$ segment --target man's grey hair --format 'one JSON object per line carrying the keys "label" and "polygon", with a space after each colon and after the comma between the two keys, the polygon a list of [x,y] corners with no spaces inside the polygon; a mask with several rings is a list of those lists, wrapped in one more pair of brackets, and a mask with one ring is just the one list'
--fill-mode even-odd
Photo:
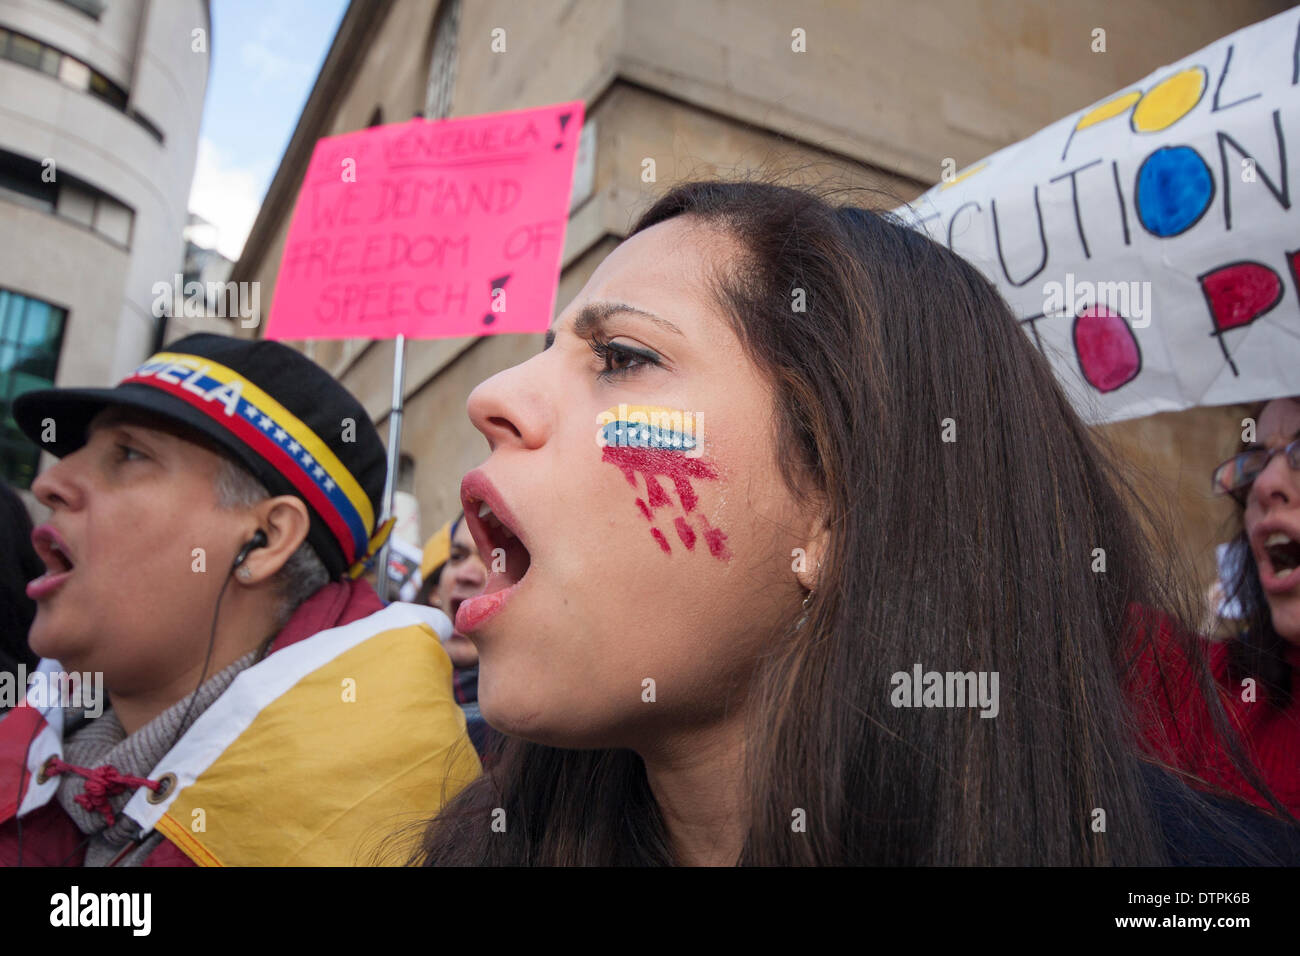
{"label": "man's grey hair", "polygon": [[[305,538],[273,579],[283,597],[276,618],[276,630],[284,625],[295,610],[308,598],[329,583],[330,577],[325,565]],[[249,508],[270,497],[270,492],[260,480],[232,460],[222,457],[214,482],[219,507],[226,509]]]}

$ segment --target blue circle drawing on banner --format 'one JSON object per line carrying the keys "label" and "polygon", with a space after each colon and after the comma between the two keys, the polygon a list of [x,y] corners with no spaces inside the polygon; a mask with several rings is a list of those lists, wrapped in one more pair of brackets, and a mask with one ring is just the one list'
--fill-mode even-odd
{"label": "blue circle drawing on banner", "polygon": [[1137,174],[1135,203],[1140,221],[1147,231],[1160,238],[1176,236],[1190,228],[1204,215],[1214,197],[1215,187],[1209,167],[1195,149],[1186,145],[1158,148],[1144,160]]}

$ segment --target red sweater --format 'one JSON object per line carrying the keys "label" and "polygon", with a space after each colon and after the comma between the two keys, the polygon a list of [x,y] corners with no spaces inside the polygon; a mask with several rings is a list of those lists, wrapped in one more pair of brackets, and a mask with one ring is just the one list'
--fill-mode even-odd
{"label": "red sweater", "polygon": [[[1263,808],[1271,808],[1234,766],[1212,733],[1207,703],[1198,691],[1186,656],[1173,640],[1166,623],[1161,625],[1153,642],[1154,647],[1141,655],[1132,687],[1146,743],[1153,754],[1168,763]],[[1263,688],[1256,683],[1252,700],[1244,700],[1248,687],[1228,677],[1230,641],[1212,642],[1196,638],[1206,655],[1215,688],[1231,724],[1237,729],[1247,754],[1276,798],[1294,814],[1300,817],[1300,681],[1293,681],[1293,697],[1287,706],[1278,709],[1269,701]],[[1294,673],[1300,669],[1300,645],[1287,644],[1285,653]]]}

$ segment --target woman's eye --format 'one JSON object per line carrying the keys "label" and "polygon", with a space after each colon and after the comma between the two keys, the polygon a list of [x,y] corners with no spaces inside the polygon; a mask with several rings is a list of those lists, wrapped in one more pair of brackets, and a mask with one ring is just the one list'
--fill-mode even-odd
{"label": "woman's eye", "polygon": [[600,340],[593,340],[589,343],[592,350],[604,363],[604,367],[598,374],[598,378],[605,380],[626,375],[641,367],[660,365],[660,358],[656,354],[622,345]]}
{"label": "woman's eye", "polygon": [[118,458],[124,461],[135,460],[142,460],[147,457],[143,453],[131,446],[122,444],[117,444]]}

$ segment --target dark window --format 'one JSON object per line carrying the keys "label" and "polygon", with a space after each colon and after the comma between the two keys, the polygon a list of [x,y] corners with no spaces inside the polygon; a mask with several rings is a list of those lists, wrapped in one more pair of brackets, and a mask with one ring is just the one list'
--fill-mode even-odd
{"label": "dark window", "polygon": [[99,19],[106,7],[106,0],[62,0],[63,3],[97,20]]}
{"label": "dark window", "polygon": [[127,112],[129,116],[133,119],[152,136],[160,143],[164,142],[164,135],[162,131],[146,117],[134,108],[130,108]]}
{"label": "dark window", "polygon": [[36,161],[5,151],[0,151],[0,192],[25,204],[50,212],[54,211],[57,198],[58,187],[56,182],[46,182],[42,176],[43,166]]}
{"label": "dark window", "polygon": [[125,111],[127,100],[127,95],[122,89],[114,84],[101,74],[92,70],[89,80],[89,90],[91,94],[97,96],[116,108]]}
{"label": "dark window", "polygon": [[83,62],[35,39],[6,30],[0,30],[0,59],[7,59],[45,73],[80,91],[86,91],[128,115],[161,143],[164,137],[161,130],[152,122],[133,108],[128,109],[128,92]]}
{"label": "dark window", "polygon": [[36,389],[51,387],[54,381],[67,314],[66,310],[45,302],[0,288],[0,478],[17,487],[28,489],[37,472],[40,450],[18,428],[12,417],[12,402],[19,394]]}
{"label": "dark window", "polygon": [[108,241],[125,248],[130,248],[133,232],[134,210],[96,187],[65,172],[59,171],[56,182],[49,182],[45,165],[29,158],[0,149],[0,199],[11,200],[61,217],[93,231]]}
{"label": "dark window", "polygon": [[10,59],[23,65],[36,69],[40,68],[43,46],[39,41],[17,34],[11,34],[8,54]]}
{"label": "dark window", "polygon": [[40,69],[44,72],[52,76],[58,76],[60,64],[63,56],[60,52],[50,47],[44,47],[42,50]]}

